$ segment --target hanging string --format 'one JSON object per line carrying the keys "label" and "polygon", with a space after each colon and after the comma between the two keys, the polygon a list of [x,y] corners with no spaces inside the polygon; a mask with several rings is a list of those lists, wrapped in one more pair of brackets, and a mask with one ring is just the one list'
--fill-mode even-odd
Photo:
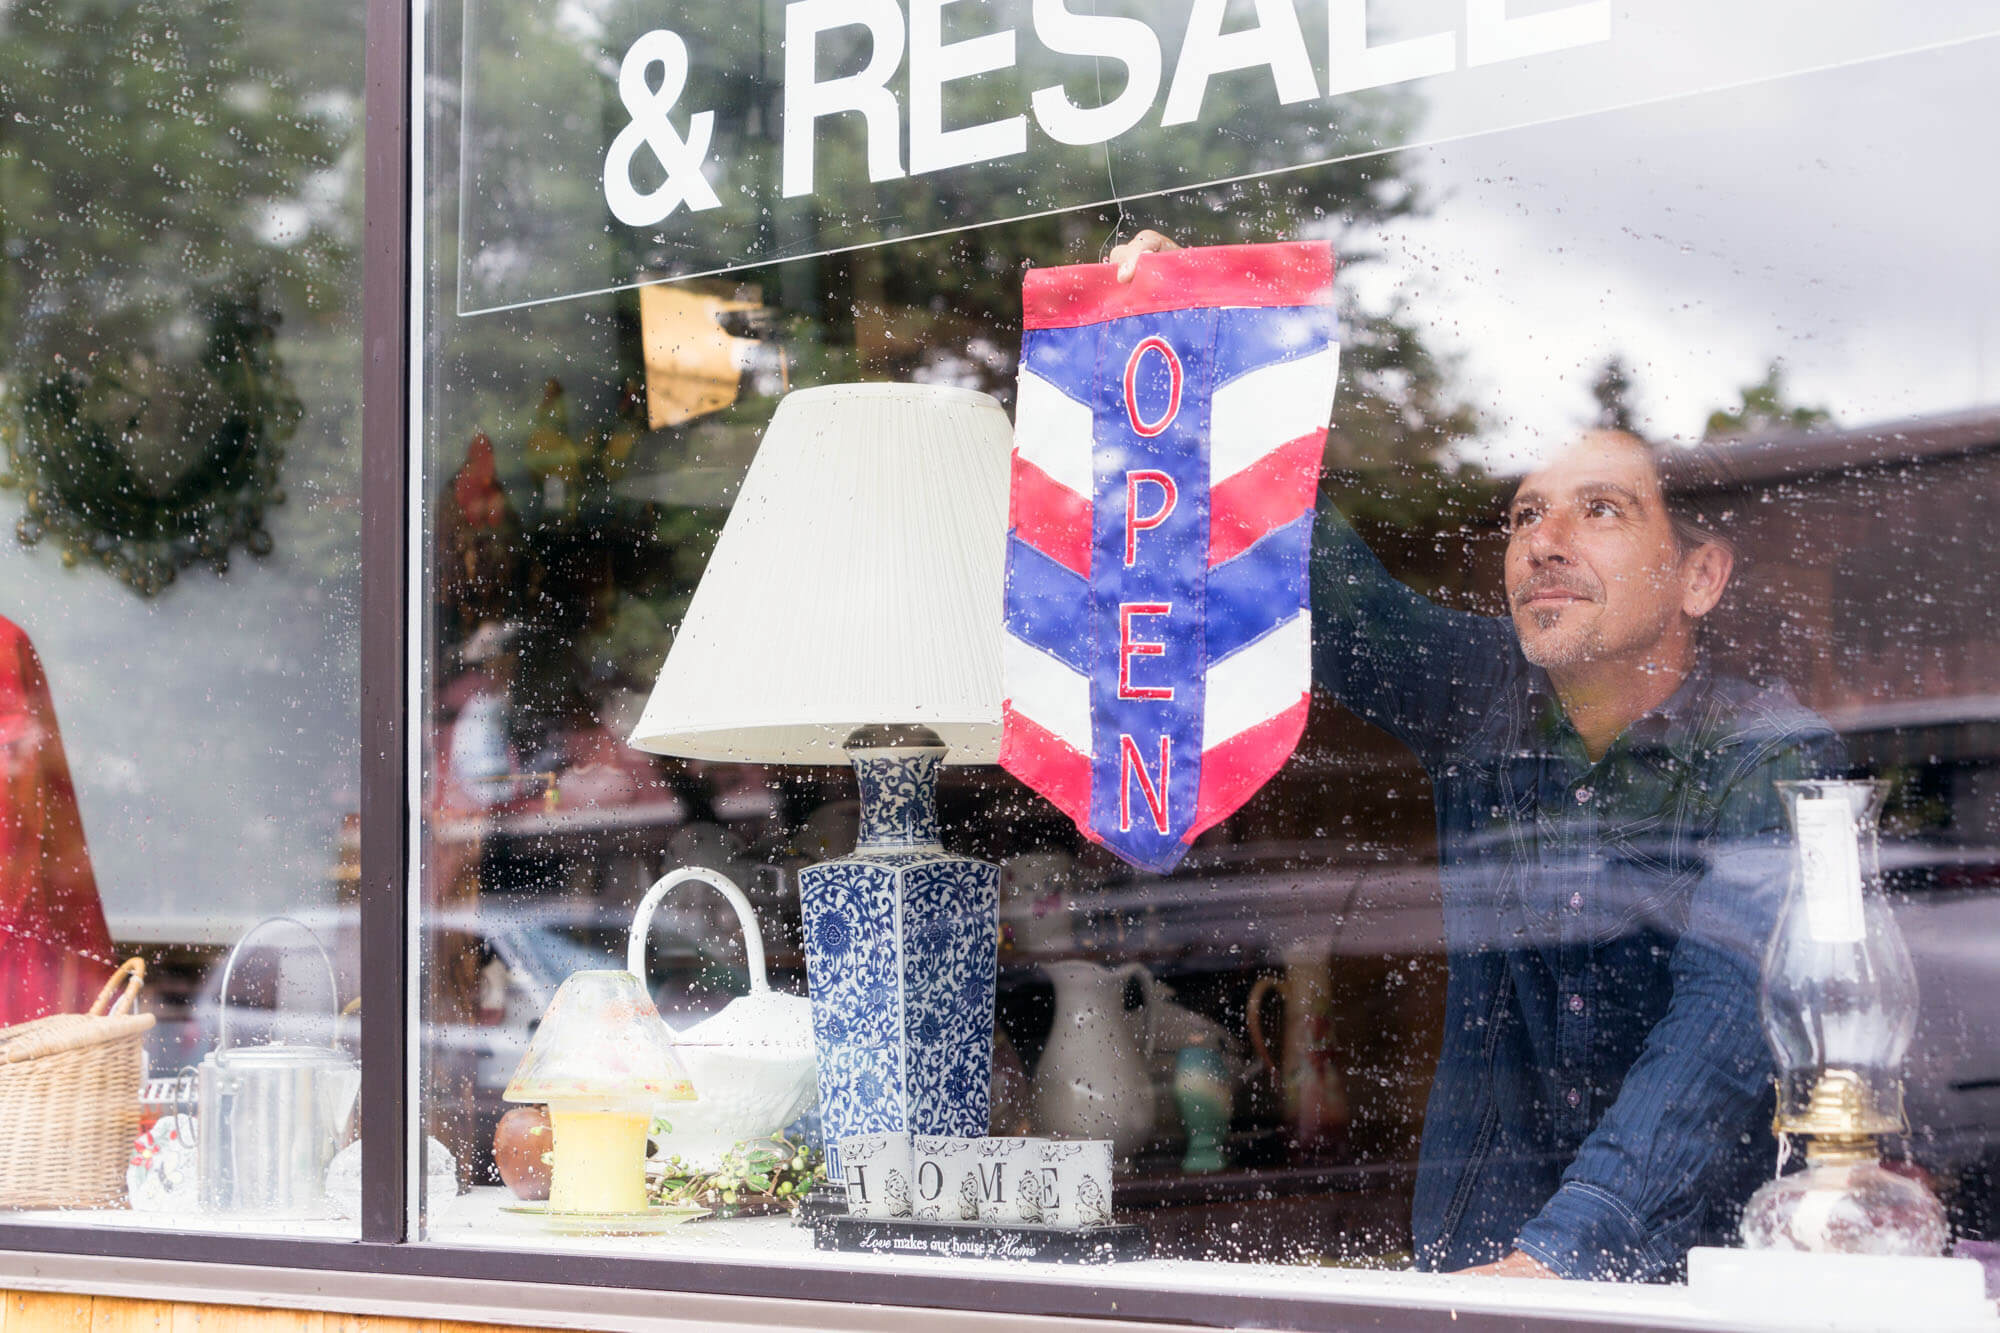
{"label": "hanging string", "polygon": [[[1110,251],[1118,241],[1129,218],[1115,180],[1112,158],[1111,141],[1107,139],[1102,146],[1108,189],[1118,211],[1110,232],[1100,247],[1099,262],[1106,262]],[[1102,78],[1101,56],[1093,55],[1093,65],[1097,86],[1098,106],[1104,105]],[[1092,14],[1094,18],[1098,13],[1097,0],[1092,1]]]}

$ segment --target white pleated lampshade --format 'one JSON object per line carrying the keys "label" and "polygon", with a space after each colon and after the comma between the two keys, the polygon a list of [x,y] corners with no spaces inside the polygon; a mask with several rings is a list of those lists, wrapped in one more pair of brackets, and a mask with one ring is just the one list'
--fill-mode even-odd
{"label": "white pleated lampshade", "polygon": [[928,725],[949,747],[947,763],[992,763],[997,757],[1001,717],[1002,604],[1011,425],[990,395],[947,386],[873,383],[802,389],[780,401],[630,743],[645,750],[700,759],[776,763],[847,763],[842,741],[857,727],[890,724]]}

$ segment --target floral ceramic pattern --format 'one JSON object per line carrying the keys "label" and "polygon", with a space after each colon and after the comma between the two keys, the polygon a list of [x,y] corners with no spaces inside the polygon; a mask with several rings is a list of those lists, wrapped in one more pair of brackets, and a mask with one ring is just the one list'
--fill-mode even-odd
{"label": "floral ceramic pattern", "polygon": [[[890,1131],[975,1136],[987,1128],[997,941],[998,867],[945,853],[936,843],[934,792],[938,751],[867,756],[857,763],[865,805],[886,800],[893,811],[865,814],[863,844],[853,855],[801,870],[800,887],[822,1116],[829,1145],[853,1134]],[[930,845],[909,841],[912,831],[924,834]]]}
{"label": "floral ceramic pattern", "polygon": [[863,851],[890,846],[923,847],[939,851],[940,840],[934,796],[937,777],[943,756],[943,749],[869,753],[855,764],[863,814],[858,847]]}
{"label": "floral ceramic pattern", "polygon": [[987,1128],[997,938],[998,867],[971,859],[934,855],[849,858],[805,869],[800,877],[823,1121],[829,1142],[857,1133],[903,1130],[925,1134],[979,1135]]}
{"label": "floral ceramic pattern", "polygon": [[985,1133],[988,1123],[997,943],[998,867],[967,858],[933,862],[905,870],[904,945],[905,1031],[914,1131],[972,1137]]}

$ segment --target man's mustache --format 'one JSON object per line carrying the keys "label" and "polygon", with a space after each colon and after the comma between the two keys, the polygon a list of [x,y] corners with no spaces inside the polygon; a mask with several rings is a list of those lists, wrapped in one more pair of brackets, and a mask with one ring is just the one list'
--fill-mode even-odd
{"label": "man's mustache", "polygon": [[1512,598],[1514,607],[1522,607],[1535,597],[1547,591],[1557,590],[1591,601],[1601,600],[1600,591],[1593,582],[1579,576],[1556,571],[1550,571],[1532,576],[1515,591]]}

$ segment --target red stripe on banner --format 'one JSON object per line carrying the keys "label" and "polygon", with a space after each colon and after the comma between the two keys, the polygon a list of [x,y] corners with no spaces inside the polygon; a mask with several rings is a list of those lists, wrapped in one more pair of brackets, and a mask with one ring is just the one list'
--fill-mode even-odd
{"label": "red stripe on banner", "polygon": [[1313,507],[1327,430],[1319,428],[1275,449],[1256,462],[1214,485],[1210,499],[1210,567],[1218,565],[1252,546],[1267,533],[1299,518]]}
{"label": "red stripe on banner", "polygon": [[1195,821],[1182,840],[1188,843],[1236,811],[1280,769],[1294,751],[1305,729],[1310,697],[1302,694],[1296,703],[1284,711],[1203,752]]}
{"label": "red stripe on banner", "polygon": [[1132,281],[1119,283],[1114,264],[1073,265],[1029,270],[1024,279],[1024,326],[1027,330],[1074,327],[1103,320],[1183,309],[1298,306],[1330,303],[1335,264],[1332,246],[1324,241],[1206,247],[1142,256]]}
{"label": "red stripe on banner", "polygon": [[1089,758],[1016,709],[1008,701],[1003,704],[1003,731],[999,756],[1000,766],[1042,795],[1076,823],[1079,828],[1088,831],[1091,777]]}
{"label": "red stripe on banner", "polygon": [[1009,525],[1020,539],[1083,578],[1090,578],[1092,509],[1089,501],[1055,480],[1016,451],[1012,456]]}

